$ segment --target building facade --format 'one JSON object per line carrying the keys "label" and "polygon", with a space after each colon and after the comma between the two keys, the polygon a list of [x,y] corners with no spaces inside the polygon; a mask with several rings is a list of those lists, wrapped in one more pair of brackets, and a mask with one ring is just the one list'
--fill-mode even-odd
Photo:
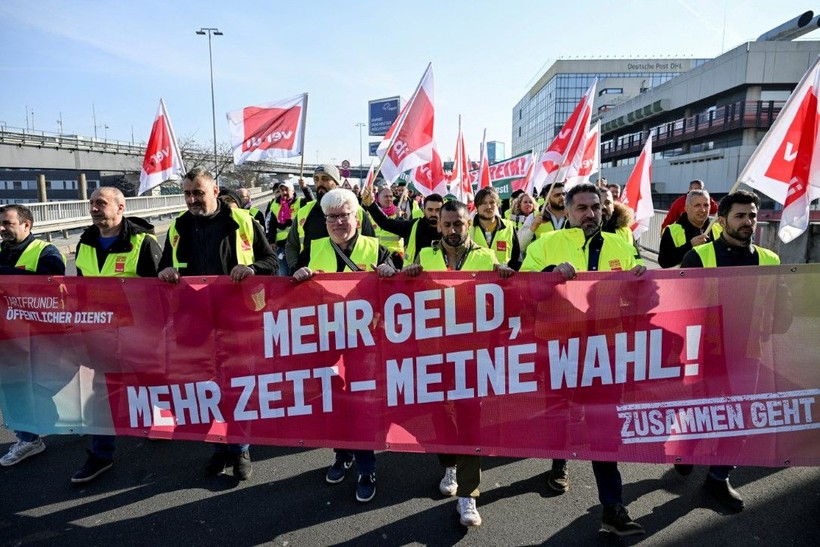
{"label": "building facade", "polygon": [[691,59],[605,59],[559,60],[552,64],[513,109],[511,151],[512,156],[531,150],[545,150],[567,119],[595,78],[599,78],[594,106],[596,112],[604,112],[701,64],[707,60]]}
{"label": "building facade", "polygon": [[[598,115],[602,123],[602,172],[608,181],[623,184],[628,178],[650,132],[653,140],[653,196],[656,208],[664,208],[686,191],[691,180],[700,178],[717,198],[728,192],[738,178],[752,153],[774,121],[791,92],[820,53],[820,41],[760,41],[745,43],[666,82],[646,90]],[[770,207],[772,201],[763,200]]]}

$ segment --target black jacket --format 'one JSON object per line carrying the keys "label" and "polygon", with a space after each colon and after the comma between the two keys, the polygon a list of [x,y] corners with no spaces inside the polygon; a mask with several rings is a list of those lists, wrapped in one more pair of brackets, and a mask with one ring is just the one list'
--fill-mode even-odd
{"label": "black jacket", "polygon": [[[80,246],[84,244],[95,248],[99,269],[102,267],[110,253],[127,253],[132,251],[133,247],[130,240],[132,235],[143,233],[154,235],[154,226],[143,219],[138,217],[124,217],[122,224],[122,228],[117,238],[108,249],[103,250],[99,245],[100,232],[98,227],[92,225],[83,232],[76,248],[75,256],[79,255]],[[158,273],[158,266],[161,254],[161,250],[156,240],[151,237],[145,237],[143,241],[137,264],[137,275],[141,277],[156,277]],[[78,267],[77,276],[83,276],[82,272]]]}
{"label": "black jacket", "polygon": [[704,233],[705,228],[710,225],[708,218],[702,229],[694,226],[688,219],[687,214],[684,212],[675,224],[683,226],[685,237],[685,243],[678,248],[673,241],[671,230],[672,223],[664,229],[661,239],[658,256],[658,264],[663,268],[671,268],[680,265],[684,257],[692,248],[691,239]]}
{"label": "black jacket", "polygon": [[0,275],[65,275],[65,264],[62,256],[57,248],[51,244],[45,247],[41,252],[36,272],[32,272],[15,268],[16,264],[23,252],[35,238],[31,233],[29,236],[20,243],[15,245],[4,243],[0,245]]}
{"label": "black jacket", "polygon": [[[187,263],[186,267],[178,269],[181,276],[198,275],[228,275],[238,263],[236,249],[236,233],[239,226],[233,218],[230,208],[219,203],[219,208],[214,215],[207,217],[196,216],[187,211],[175,220],[179,241],[176,254],[180,263]],[[252,267],[257,275],[274,275],[278,269],[278,262],[274,252],[267,240],[263,227],[253,220],[253,247],[254,260]],[[160,271],[173,265],[173,250],[170,242],[170,231],[166,239],[159,267]]]}

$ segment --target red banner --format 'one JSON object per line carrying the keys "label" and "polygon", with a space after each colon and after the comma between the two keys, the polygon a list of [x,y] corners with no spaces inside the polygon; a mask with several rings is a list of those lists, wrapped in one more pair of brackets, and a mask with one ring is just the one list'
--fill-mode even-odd
{"label": "red banner", "polygon": [[293,445],[648,462],[685,462],[771,466],[820,464],[820,440],[815,402],[820,391],[820,372],[816,366],[817,266],[801,266],[796,273],[785,267],[650,272],[642,279],[626,273],[590,273],[565,283],[554,274],[518,274],[505,281],[490,273],[453,273],[379,279],[373,274],[320,275],[300,285],[283,278],[251,278],[236,284],[225,278],[187,278],[177,287],[146,279],[6,277],[0,289],[0,356],[0,402],[6,422],[13,428],[46,433],[108,433],[181,439]]}

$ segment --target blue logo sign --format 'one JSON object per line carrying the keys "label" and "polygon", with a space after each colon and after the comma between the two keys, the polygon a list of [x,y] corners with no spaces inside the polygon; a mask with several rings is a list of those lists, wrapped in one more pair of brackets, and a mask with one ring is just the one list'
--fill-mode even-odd
{"label": "blue logo sign", "polygon": [[370,142],[369,145],[369,156],[373,157],[377,156],[377,149],[381,141],[377,141],[379,142]]}
{"label": "blue logo sign", "polygon": [[390,98],[374,100],[369,102],[369,136],[384,136],[398,117],[401,107],[401,97],[392,97]]}

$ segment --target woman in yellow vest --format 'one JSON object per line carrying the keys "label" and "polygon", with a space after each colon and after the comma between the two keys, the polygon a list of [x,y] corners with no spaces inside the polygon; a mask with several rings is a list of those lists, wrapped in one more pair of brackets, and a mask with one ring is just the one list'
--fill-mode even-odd
{"label": "woman in yellow vest", "polygon": [[[293,279],[298,282],[306,281],[318,273],[329,273],[375,271],[382,277],[389,277],[395,274],[396,270],[389,259],[390,253],[380,245],[377,238],[360,235],[356,216],[359,209],[358,199],[352,191],[340,187],[327,192],[321,200],[320,205],[325,217],[329,237],[315,240],[303,253],[309,253],[308,266],[300,268],[293,274]],[[363,503],[373,500],[376,490],[376,463],[374,450],[357,450],[335,449],[335,460],[326,473],[326,482],[336,484],[343,481],[347,471],[355,461],[359,476],[356,489],[356,500]],[[306,258],[300,255],[300,263]]]}
{"label": "woman in yellow vest", "polygon": [[[385,229],[377,224],[371,216],[371,221],[380,244],[390,251],[393,262],[397,269],[400,269],[403,264],[404,246],[404,240],[399,236]],[[384,185],[377,188],[376,202],[387,218],[392,219],[396,219],[401,217],[400,210],[393,202],[393,194],[389,186]]]}

